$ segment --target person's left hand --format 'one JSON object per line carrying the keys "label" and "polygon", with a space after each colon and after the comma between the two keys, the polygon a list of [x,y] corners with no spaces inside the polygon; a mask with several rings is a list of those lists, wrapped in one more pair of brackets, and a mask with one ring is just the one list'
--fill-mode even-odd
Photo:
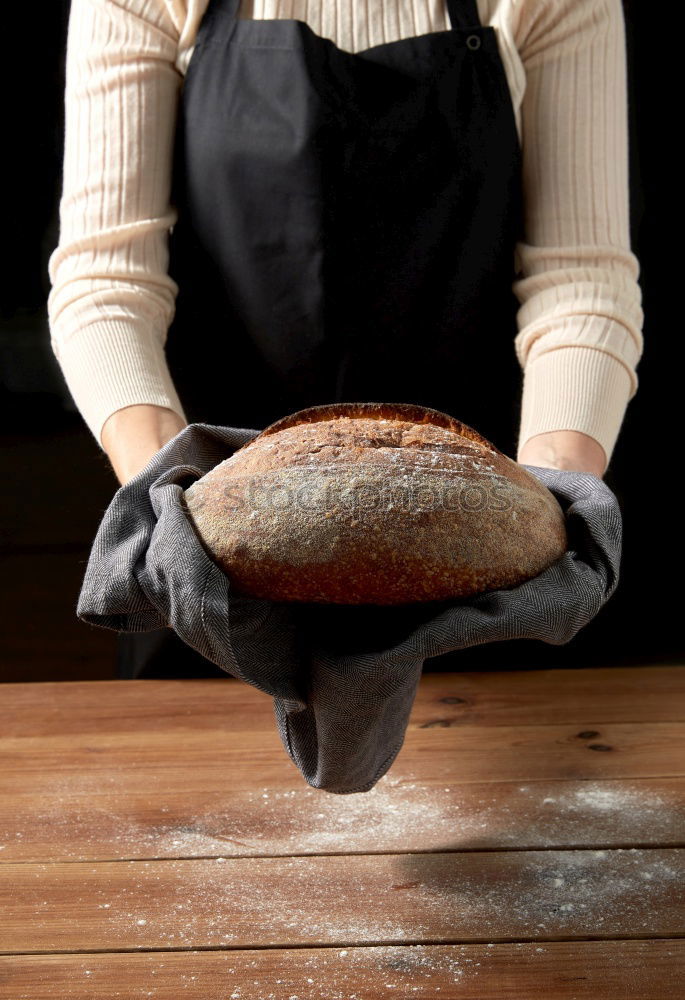
{"label": "person's left hand", "polygon": [[517,456],[517,463],[522,464],[591,473],[602,479],[607,467],[606,455],[603,448],[595,439],[584,433],[570,430],[541,433],[533,436],[526,441]]}

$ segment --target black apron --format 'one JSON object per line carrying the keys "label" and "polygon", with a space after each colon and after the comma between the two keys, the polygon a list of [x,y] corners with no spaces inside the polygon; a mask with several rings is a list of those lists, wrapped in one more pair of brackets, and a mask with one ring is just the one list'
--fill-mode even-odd
{"label": "black apron", "polygon": [[[178,111],[171,196],[179,214],[169,240],[169,273],[178,285],[176,310],[166,343],[167,362],[189,421],[257,429],[306,406],[337,401],[412,402],[440,409],[471,425],[513,458],[520,412],[521,373],[514,349],[519,304],[513,293],[515,244],[523,235],[521,152],[511,96],[494,28],[480,24],[476,0],[446,0],[452,29],[401,39],[351,54],[316,34],[302,20],[238,20],[239,0],[209,0],[184,80]],[[151,633],[119,635],[119,676],[203,675],[201,659],[168,628]],[[226,675],[208,661],[204,675]]]}

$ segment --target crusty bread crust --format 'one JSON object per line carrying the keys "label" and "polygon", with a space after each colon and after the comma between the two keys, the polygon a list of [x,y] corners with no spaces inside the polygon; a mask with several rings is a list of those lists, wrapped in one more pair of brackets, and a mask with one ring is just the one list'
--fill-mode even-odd
{"label": "crusty bread crust", "polygon": [[477,442],[495,451],[499,451],[494,445],[472,428],[450,415],[438,410],[417,404],[377,402],[342,402],[312,406],[282,417],[261,431],[259,437],[278,432],[298,424],[332,420],[340,417],[384,420],[401,420],[417,424],[431,424],[451,430],[460,435]]}
{"label": "crusty bread crust", "polygon": [[469,426],[442,412],[413,404],[341,403],[307,408],[277,420],[186,490],[184,496],[189,517],[210,557],[225,571],[238,593],[271,600],[390,605],[463,597],[490,590],[511,587],[539,573],[564,553],[567,543],[564,515],[555,497],[540,481]]}

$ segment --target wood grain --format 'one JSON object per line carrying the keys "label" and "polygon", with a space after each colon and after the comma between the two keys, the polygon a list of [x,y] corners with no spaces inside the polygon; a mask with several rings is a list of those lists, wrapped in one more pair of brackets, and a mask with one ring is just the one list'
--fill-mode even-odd
{"label": "wood grain", "polygon": [[505,942],[494,944],[374,946],[358,948],[320,948],[206,951],[0,957],[0,1000],[53,1000],[57,997],[73,1000],[136,1000],[147,996],[159,1000],[289,1000],[334,1000],[395,998],[425,1000],[595,1000],[683,1000],[682,972],[685,965],[685,943],[682,939],[566,942]]}
{"label": "wood grain", "polygon": [[678,936],[685,911],[685,850],[684,849],[572,851],[454,853],[172,860],[158,861],[4,865],[0,873],[0,912],[4,912],[2,952],[85,951],[231,946],[238,948],[453,942],[518,939]]}
{"label": "wood grain", "polygon": [[367,794],[332,795],[307,785],[279,741],[270,697],[235,679],[24,684],[4,685],[0,721],[0,1000],[133,997],[257,1000],[373,1000],[377,997],[579,1000],[685,1000],[685,671],[677,667],[423,675],[401,753],[388,774]]}

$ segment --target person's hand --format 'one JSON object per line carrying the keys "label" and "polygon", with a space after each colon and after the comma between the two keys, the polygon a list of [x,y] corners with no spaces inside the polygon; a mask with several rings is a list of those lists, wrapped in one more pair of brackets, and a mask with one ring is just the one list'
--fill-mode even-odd
{"label": "person's hand", "polygon": [[135,404],[118,410],[110,415],[103,426],[101,433],[101,442],[120,484],[124,485],[146,466],[159,449],[187,425],[187,421],[171,409],[151,404]]}
{"label": "person's hand", "polygon": [[606,456],[604,450],[595,439],[581,432],[569,430],[542,433],[529,438],[518,452],[517,463],[544,467],[591,473],[602,479],[607,467]]}

